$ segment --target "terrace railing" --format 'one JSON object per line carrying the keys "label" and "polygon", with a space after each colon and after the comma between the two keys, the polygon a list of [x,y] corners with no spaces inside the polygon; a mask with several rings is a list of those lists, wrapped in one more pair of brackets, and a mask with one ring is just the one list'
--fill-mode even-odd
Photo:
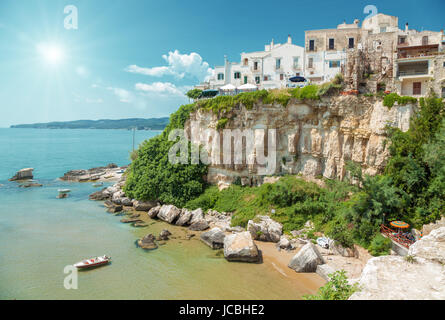
{"label": "terrace railing", "polygon": [[415,241],[411,240],[403,234],[399,233],[392,229],[387,227],[382,224],[381,227],[381,233],[385,235],[392,240],[405,247],[405,248],[409,248]]}

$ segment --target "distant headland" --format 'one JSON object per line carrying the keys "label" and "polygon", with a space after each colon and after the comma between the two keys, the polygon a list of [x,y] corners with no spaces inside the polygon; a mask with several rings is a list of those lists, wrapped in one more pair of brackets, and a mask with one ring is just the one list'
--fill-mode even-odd
{"label": "distant headland", "polygon": [[162,118],[151,118],[147,119],[139,118],[122,119],[114,120],[107,119],[95,120],[81,120],[61,122],[36,123],[32,124],[25,124],[11,125],[10,128],[25,128],[48,129],[130,129],[135,128],[138,130],[163,130],[170,120],[167,116]]}

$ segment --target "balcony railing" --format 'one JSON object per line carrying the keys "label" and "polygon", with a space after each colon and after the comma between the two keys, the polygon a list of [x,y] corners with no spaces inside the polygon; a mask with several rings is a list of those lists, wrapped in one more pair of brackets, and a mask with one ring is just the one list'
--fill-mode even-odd
{"label": "balcony railing", "polygon": [[428,70],[410,70],[408,71],[399,71],[398,74],[399,77],[404,76],[409,76],[424,75],[428,75]]}
{"label": "balcony railing", "polygon": [[381,233],[385,235],[391,239],[392,240],[405,247],[405,248],[409,248],[415,241],[412,240],[408,238],[405,234],[398,232],[395,231],[383,225],[381,225]]}

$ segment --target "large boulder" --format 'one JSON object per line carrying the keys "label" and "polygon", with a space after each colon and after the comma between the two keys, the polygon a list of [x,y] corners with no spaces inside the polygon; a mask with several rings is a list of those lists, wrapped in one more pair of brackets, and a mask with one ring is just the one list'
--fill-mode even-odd
{"label": "large boulder", "polygon": [[243,232],[229,235],[227,235],[224,240],[224,257],[229,261],[254,262],[259,261],[260,257],[258,249],[252,238],[251,233],[247,231]]}
{"label": "large boulder", "polygon": [[273,220],[268,216],[258,216],[253,220],[249,220],[248,223],[247,229],[251,234],[254,239],[262,241],[272,242],[276,242],[280,241],[280,238],[282,234],[282,225],[279,223]]}
{"label": "large boulder", "polygon": [[334,241],[330,246],[330,248],[333,252],[335,254],[340,255],[344,257],[358,257],[358,253],[355,247],[351,248],[343,247],[338,241]]}
{"label": "large boulder", "polygon": [[181,211],[180,209],[173,205],[163,205],[160,209],[157,215],[158,218],[169,223],[173,223],[179,215],[180,215]]}
{"label": "large boulder", "polygon": [[122,199],[125,197],[125,193],[122,191],[118,191],[114,193],[113,193],[111,201],[116,204],[119,205],[123,204],[122,203]]}
{"label": "large boulder", "polygon": [[89,199],[91,200],[98,201],[102,201],[110,199],[111,196],[110,193],[106,192],[106,188],[105,188],[101,190],[93,193],[89,195]]}
{"label": "large boulder", "polygon": [[122,205],[115,205],[113,206],[108,208],[107,211],[109,213],[117,213],[122,211],[123,209]]}
{"label": "large boulder", "polygon": [[158,206],[151,208],[148,212],[148,216],[153,219],[156,218],[161,208],[161,207],[159,204]]}
{"label": "large boulder", "polygon": [[213,210],[208,210],[205,216],[205,220],[209,223],[210,226],[219,228],[223,231],[228,231],[231,227],[231,213],[221,212],[220,212]]}
{"label": "large boulder", "polygon": [[353,300],[418,300],[422,299],[429,300],[445,300],[445,267],[441,264],[417,257],[413,261],[409,262],[406,258],[399,256],[382,256],[371,258],[366,264],[358,281],[358,285],[362,289],[354,294],[348,299]]}
{"label": "large boulder", "polygon": [[330,281],[330,279],[329,275],[334,273],[335,271],[332,267],[327,264],[320,264],[322,265],[318,265],[316,269],[316,273],[321,276],[321,277],[327,281]]}
{"label": "large boulder", "polygon": [[160,241],[164,241],[168,240],[170,235],[171,235],[171,232],[169,230],[165,229],[163,229],[160,233],[157,240]]}
{"label": "large boulder", "polygon": [[429,260],[445,264],[445,226],[437,229],[433,229],[429,235],[425,236],[420,240],[411,245],[408,252],[408,255],[417,257],[421,257]]}
{"label": "large boulder", "polygon": [[312,242],[308,242],[306,245],[301,248],[297,254],[293,257],[289,263],[288,267],[298,272],[315,272],[318,265],[326,263],[320,253]]}
{"label": "large boulder", "polygon": [[282,235],[277,245],[280,249],[291,249],[292,247],[291,243],[287,237],[283,236]]}
{"label": "large boulder", "polygon": [[423,226],[422,229],[423,236],[429,235],[433,230],[443,227],[445,227],[445,217],[442,217],[441,219],[437,221]]}
{"label": "large boulder", "polygon": [[121,200],[121,204],[125,206],[133,206],[133,200],[128,197],[123,197]]}
{"label": "large boulder", "polygon": [[157,205],[157,203],[153,201],[144,201],[146,202],[136,200],[134,201],[133,202],[133,208],[137,211],[149,211],[149,210]]}
{"label": "large boulder", "polygon": [[152,250],[157,248],[158,247],[155,241],[155,239],[154,235],[150,234],[149,234],[144,237],[138,240],[138,246],[144,249],[148,250]]}
{"label": "large boulder", "polygon": [[192,211],[191,211],[187,209],[183,208],[181,211],[181,212],[177,221],[176,220],[176,225],[181,226],[188,225],[192,217]]}
{"label": "large boulder", "polygon": [[201,219],[201,220],[195,222],[189,226],[189,230],[196,231],[203,231],[209,228],[209,225],[205,219]]}
{"label": "large boulder", "polygon": [[224,240],[225,236],[224,232],[220,229],[216,227],[208,231],[201,234],[200,239],[205,243],[213,249],[219,249],[224,247]]}
{"label": "large boulder", "polygon": [[25,168],[20,170],[13,176],[13,177],[8,180],[10,181],[24,180],[33,179],[33,168]]}
{"label": "large boulder", "polygon": [[192,211],[191,214],[192,216],[189,222],[191,224],[192,224],[199,221],[204,219],[204,215],[202,209],[200,208],[197,209]]}

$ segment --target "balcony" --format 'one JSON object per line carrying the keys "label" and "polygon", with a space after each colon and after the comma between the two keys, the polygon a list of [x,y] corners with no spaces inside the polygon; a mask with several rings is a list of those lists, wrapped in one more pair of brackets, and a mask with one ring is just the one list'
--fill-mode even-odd
{"label": "balcony", "polygon": [[429,65],[428,61],[416,61],[414,62],[402,62],[398,63],[398,71],[397,76],[399,77],[403,77],[422,76],[429,75]]}
{"label": "balcony", "polygon": [[410,71],[399,71],[398,73],[398,77],[412,76],[429,75],[428,70],[412,70]]}

